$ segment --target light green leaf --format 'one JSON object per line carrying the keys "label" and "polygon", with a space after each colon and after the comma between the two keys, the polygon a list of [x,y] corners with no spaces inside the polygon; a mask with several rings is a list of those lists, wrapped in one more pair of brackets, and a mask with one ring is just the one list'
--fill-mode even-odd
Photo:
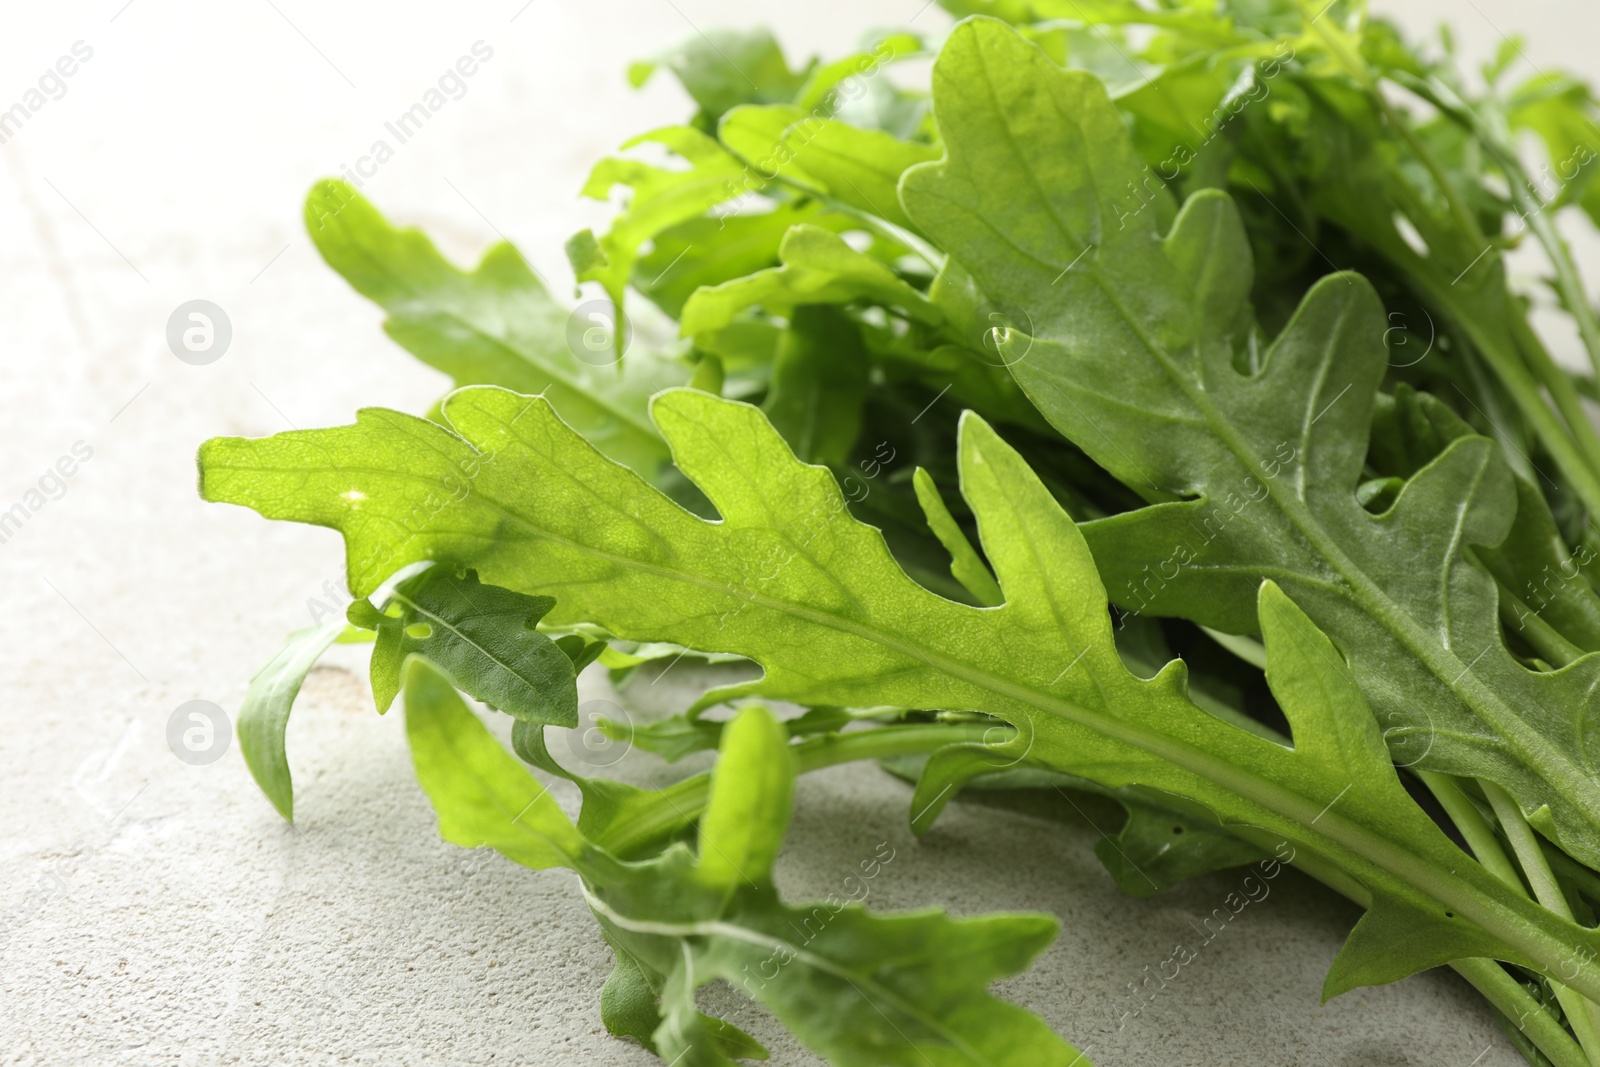
{"label": "light green leaf", "polygon": [[[1505,946],[1497,954],[1553,971],[1576,944],[1600,946],[1600,934],[1553,916],[1469,860],[1407,796],[1380,750],[1370,710],[1358,702],[1329,708],[1300,712],[1287,700],[1294,750],[1215,718],[1187,700],[1183,664],[1175,662],[1147,681],[1128,673],[1114,644],[1104,594],[1083,536],[1019,456],[976,417],[963,419],[960,450],[962,490],[977,517],[983,547],[1007,600],[1000,608],[979,608],[946,601],[911,581],[890,555],[879,531],[853,520],[829,471],[800,463],[757,409],[692,390],[673,390],[656,398],[652,411],[681,469],[710,499],[721,521],[699,519],[594,451],[539,399],[476,387],[453,395],[443,409],[458,436],[431,424],[386,412],[365,412],[356,426],[249,441],[216,439],[201,450],[204,496],[249,504],[266,515],[340,527],[355,556],[374,532],[367,517],[338,506],[354,469],[393,472],[369,477],[369,508],[402,522],[438,475],[469,456],[492,452],[471,496],[413,524],[408,544],[420,557],[475,567],[486,581],[527,592],[560,591],[550,623],[590,621],[627,640],[673,640],[690,648],[748,656],[765,669],[758,681],[707,695],[707,704],[750,692],[807,705],[889,706],[988,712],[1017,726],[1016,739],[995,750],[1116,788],[1137,784],[1188,799],[1251,842],[1286,842],[1344,870],[1371,892],[1478,927]],[[1600,994],[1600,971],[1584,967],[1570,985]],[[1371,734],[1360,746],[1346,747],[1358,726]]]}
{"label": "light green leaf", "polygon": [[951,573],[982,606],[995,606],[1003,602],[1003,595],[993,576],[951,514],[932,479],[925,469],[918,467],[913,474],[914,490],[932,531],[952,557]]}
{"label": "light green leaf", "polygon": [[679,331],[686,337],[717,331],[729,325],[738,313],[759,306],[772,315],[786,316],[799,306],[809,304],[843,304],[871,300],[897,309],[915,321],[936,324],[943,319],[938,309],[879,260],[854,250],[841,236],[819,227],[802,224],[789,229],[778,251],[783,265],[695,292],[684,305]]}
{"label": "light green leaf", "polygon": [[417,778],[438,813],[441,838],[470,849],[487,845],[518,863],[538,870],[553,867],[587,867],[588,842],[562,811],[554,797],[507,753],[460,699],[450,682],[421,658],[411,658],[405,671],[405,725]]}
{"label": "light green leaf", "polygon": [[[652,1052],[657,1052],[653,1036],[663,1021],[659,1004],[664,991],[664,977],[650,969],[618,943],[608,939],[615,955],[615,967],[602,989],[600,1003],[602,1021],[613,1036],[633,1038]],[[700,1014],[697,1025],[709,1031],[717,1053],[729,1059],[765,1060],[770,1056],[766,1049],[743,1031],[721,1019]]]}
{"label": "light green leaf", "polygon": [[873,41],[871,47],[853,55],[822,64],[815,68],[793,102],[798,107],[807,112],[833,112],[838,110],[846,93],[840,90],[841,84],[849,85],[852,79],[876,78],[881,72],[881,65],[926,54],[927,46],[921,37],[904,31],[883,34]]}
{"label": "light green leaf", "polygon": [[720,745],[722,760],[712,776],[710,799],[700,824],[698,878],[731,894],[743,885],[758,885],[770,881],[772,866],[786,830],[792,807],[795,772],[785,729],[766,709],[756,704],[739,714],[723,732]]}
{"label": "light green leaf", "polygon": [[1060,68],[1002,24],[975,19],[956,28],[935,67],[934,99],[949,158],[907,172],[901,194],[914,219],[971,272],[984,293],[1027,309],[1033,332],[1011,372],[1048,420],[1100,464],[1150,501],[1172,501],[1086,526],[1100,571],[1124,609],[1183,617],[1235,634],[1258,630],[1255,591],[1265,577],[1280,583],[1346,652],[1400,763],[1499,782],[1531,813],[1549,804],[1558,841],[1574,856],[1600,863],[1600,765],[1594,761],[1600,657],[1588,657],[1557,673],[1534,674],[1507,652],[1498,626],[1494,580],[1462,555],[1468,545],[1494,546],[1506,537],[1516,508],[1513,478],[1487,438],[1462,438],[1411,479],[1390,511],[1372,516],[1357,500],[1374,395],[1386,368],[1385,315],[1370,285],[1356,275],[1331,275],[1315,285],[1252,376],[1235,369],[1258,349],[1250,310],[1250,249],[1233,202],[1215,190],[1195,194],[1163,237],[1161,198],[1133,213],[1101,195],[1142,174],[1125,129],[1095,77]]}
{"label": "light green leaf", "polygon": [[1600,184],[1593,180],[1598,169],[1594,164],[1600,156],[1600,127],[1596,124],[1597,109],[1591,91],[1580,81],[1564,74],[1541,73],[1516,90],[1509,103],[1507,117],[1512,128],[1532,130],[1543,142],[1553,171],[1560,181],[1559,195],[1563,202],[1576,202],[1596,225],[1600,225]]}
{"label": "light green leaf", "polygon": [[646,399],[657,390],[687,381],[687,369],[637,351],[619,367],[580,360],[567,342],[568,312],[553,301],[521,255],[509,243],[493,246],[474,271],[462,271],[447,261],[421,231],[394,227],[362,196],[342,181],[328,180],[315,186],[306,203],[306,226],[320,253],[356,290],[386,309],[385,331],[419,359],[453,377],[456,385],[489,384],[550,397],[566,420],[610,456],[651,475],[666,453],[646,414]]}
{"label": "light green leaf", "polygon": [[[782,904],[770,882],[770,863],[788,819],[793,770],[782,729],[764,709],[747,709],[726,731],[698,855],[679,843],[652,859],[625,864],[584,836],[560,811],[551,796],[504,751],[437,672],[415,657],[406,671],[407,730],[419,779],[439,814],[442,837],[470,848],[485,844],[534,869],[567,865],[583,876],[585,898],[618,956],[620,977],[613,976],[608,1024],[635,1036],[646,1019],[644,999],[659,987],[661,1022],[650,1037],[659,1056],[686,1065],[724,1065],[728,1054],[750,1055],[754,1041],[695,1010],[694,989],[719,977],[766,1006],[811,1048],[843,1067],[939,1062],[954,1067],[1066,1067],[1086,1061],[1034,1016],[988,994],[991,982],[1024,969],[1054,936],[1057,923],[1045,915],[1001,915],[955,920],[933,911],[879,917],[838,896],[802,907]],[[677,808],[681,803],[657,793],[657,806]],[[748,882],[723,855],[735,856]]]}
{"label": "light green leaf", "polygon": [[768,180],[780,180],[787,184],[816,193],[826,193],[826,184],[814,177],[789,152],[779,151],[784,131],[794,122],[808,114],[799,107],[784,104],[766,106],[742,106],[729,111],[718,123],[717,138],[725,147]]}
{"label": "light green leaf", "polygon": [[598,238],[585,230],[568,242],[568,253],[578,280],[600,282],[618,310],[624,307],[624,294],[643,245],[661,233],[700,216],[723,203],[760,190],[766,183],[708,135],[690,127],[666,127],[625,141],[623,150],[647,143],[661,145],[686,162],[687,168],[669,169],[629,158],[606,158],[594,167],[582,191],[583,196],[605,201],[619,184],[631,190],[631,197],[606,234]]}
{"label": "light green leaf", "polygon": [[712,124],[728,109],[754,101],[769,102],[790,101],[806,79],[810,70],[791,71],[779,45],[766,29],[758,28],[745,32],[713,29],[696,35],[654,59],[633,64],[629,70],[629,81],[636,87],[644,85],[658,64],[668,67],[701,109],[701,120]]}
{"label": "light green leaf", "polygon": [[780,204],[770,211],[714,217],[697,217],[654,236],[651,251],[636,262],[633,287],[674,317],[679,315],[685,302],[698,287],[718,285],[778,264],[778,250],[783,237],[791,227],[804,222],[840,231],[856,224],[849,216],[828,212],[816,201]]}
{"label": "light green leaf", "polygon": [[819,121],[809,116],[792,123],[783,133],[779,144],[809,176],[822,183],[828,195],[848,205],[905,228],[916,229],[898,201],[897,188],[901,174],[912,165],[939,158],[940,150],[934,146],[900,139],[883,131],[861,129],[837,120]]}
{"label": "light green leaf", "polygon": [[886,132],[854,127],[818,111],[791,106],[748,107],[731,110],[719,125],[719,138],[728,148],[764,174],[829,197],[902,227],[914,228],[898,201],[897,186],[901,174],[914,164],[939,158],[938,147],[902,140]]}
{"label": "light green leaf", "polygon": [[323,654],[348,627],[342,619],[322,626],[302,629],[289,635],[283,647],[252,678],[238,713],[236,726],[241,753],[255,781],[284,819],[293,822],[293,789],[285,748],[285,734],[292,705],[309,671]]}

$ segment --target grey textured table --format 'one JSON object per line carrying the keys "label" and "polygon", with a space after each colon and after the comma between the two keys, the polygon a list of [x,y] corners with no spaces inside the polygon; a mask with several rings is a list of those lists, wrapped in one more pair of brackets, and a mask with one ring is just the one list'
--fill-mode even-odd
{"label": "grey textured table", "polygon": [[[363,403],[423,410],[443,384],[384,339],[377,314],[320,263],[297,221],[309,181],[351,163],[477,40],[494,50],[454,100],[374,175],[366,190],[393,216],[422,226],[462,263],[503,232],[564,290],[570,281],[560,244],[575,228],[604,222],[606,207],[574,198],[588,165],[631,133],[682,118],[685,100],[666,79],[634,94],[621,78],[625,63],[702,28],[765,19],[796,54],[839,50],[873,25],[945,19],[916,0],[767,4],[650,0],[618,4],[348,4],[107,2],[12,9],[0,47],[0,110],[82,42],[62,89],[0,147],[0,350],[6,363],[0,422],[7,428],[2,511],[77,447],[72,476],[44,485],[48,500],[0,544],[5,636],[0,642],[0,826],[0,1064],[648,1063],[651,1057],[604,1034],[596,998],[610,961],[568,875],[534,872],[442,844],[409,768],[399,719],[372,714],[358,650],[340,649],[307,682],[289,737],[299,790],[299,827],[283,824],[253,787],[235,748],[207,767],[177,761],[164,740],[170,713],[191,698],[236,708],[247,677],[340,577],[337,538],[196,500],[192,451],[203,437],[342,423]],[[1004,992],[1037,1010],[1102,1064],[1504,1067],[1519,1061],[1471,994],[1439,972],[1317,1006],[1321,977],[1356,913],[1311,883],[1285,875],[1148,1002],[1129,992],[1233,887],[1238,875],[1218,874],[1144,903],[1119,897],[1093,857],[1095,813],[962,802],[919,844],[906,831],[907,786],[865,766],[808,777],[779,875],[788,893],[825,895],[882,842],[895,854],[870,887],[875,907],[1039,908],[1062,916],[1061,939]],[[1536,61],[1584,69],[1599,20],[1589,5],[1478,0],[1407,5],[1401,15],[1418,27],[1449,14],[1472,54],[1487,54],[1503,30],[1528,30]],[[205,367],[174,360],[163,334],[173,308],[198,297],[225,307],[235,331],[226,357]],[[814,1062],[775,1026],[723,990],[710,1003],[770,1042],[778,1065]],[[639,715],[680,704],[694,679],[686,672],[628,694]],[[629,773],[651,773],[636,752]]]}

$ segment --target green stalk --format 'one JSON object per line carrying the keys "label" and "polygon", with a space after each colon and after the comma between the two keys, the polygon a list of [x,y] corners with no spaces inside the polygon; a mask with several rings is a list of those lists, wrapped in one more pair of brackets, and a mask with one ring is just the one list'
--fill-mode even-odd
{"label": "green stalk", "polygon": [[1417,769],[1417,775],[1437,798],[1449,817],[1462,834],[1474,855],[1483,866],[1510,885],[1523,889],[1523,883],[1517,869],[1501,847],[1492,827],[1474,802],[1461,787],[1457,779],[1450,775]]}
{"label": "green stalk", "polygon": [[1576,322],[1592,366],[1600,375],[1600,322],[1588,301],[1575,260],[1545,209],[1548,205],[1537,196],[1527,172],[1510,147],[1512,137],[1498,106],[1486,106],[1481,109],[1479,126],[1475,131],[1506,177],[1513,201],[1530,230],[1543,248],[1556,274],[1557,287],[1569,312]]}
{"label": "green stalk", "polygon": [[[992,732],[1003,724],[992,722],[981,724],[926,724],[886,727],[835,734],[796,743],[792,748],[798,775],[855,761],[924,754],[953,743],[992,741]],[[676,832],[701,813],[709,799],[710,774],[705,772],[660,790],[660,802],[647,814],[614,828],[611,834],[598,836],[593,843],[623,858]]]}
{"label": "green stalk", "polygon": [[[1536,837],[1513,798],[1493,782],[1481,779],[1479,784],[1493,808],[1519,860],[1536,899],[1551,912],[1569,920],[1573,919],[1572,910],[1545,857]],[[1574,1033],[1592,1061],[1600,1062],[1600,1032],[1596,1026],[1596,1005],[1565,985],[1552,981],[1552,986]]]}
{"label": "green stalk", "polygon": [[[1600,514],[1600,435],[1595,435],[1585,419],[1583,432],[1593,437],[1592,447],[1584,447],[1564,419],[1552,410],[1515,336],[1482,322],[1476,308],[1429,262],[1424,260],[1391,229],[1376,229],[1361,218],[1349,218],[1333,212],[1329,218],[1370,243],[1417,287],[1421,298],[1441,312],[1483,358],[1554,461],[1592,514]],[[1564,380],[1550,391],[1564,407],[1562,414],[1581,415],[1582,409],[1569,378],[1562,374]],[[1390,194],[1415,213],[1421,209],[1403,182],[1390,185]]]}
{"label": "green stalk", "polygon": [[1593,469],[1600,470],[1600,432],[1596,431],[1568,374],[1557,365],[1542,341],[1532,329],[1520,309],[1513,309],[1511,324],[1514,339],[1557,407],[1579,446],[1585,453]]}
{"label": "green stalk", "polygon": [[1407,248],[1414,269],[1410,272],[1439,308],[1445,312],[1493,369],[1501,384],[1513,399],[1591,514],[1600,514],[1600,462],[1593,465],[1565,425],[1540,395],[1540,385],[1529,369],[1519,348],[1509,347],[1477,321],[1469,308],[1463,306],[1445,286],[1442,290],[1420,266],[1420,260]]}
{"label": "green stalk", "polygon": [[1453,961],[1450,966],[1511,1021],[1555,1067],[1593,1067],[1593,1063],[1551,1013],[1496,961],[1481,958]]}
{"label": "green stalk", "polygon": [[[1592,1061],[1547,1009],[1542,1005],[1496,961],[1487,959],[1456,960],[1450,965],[1498,1009],[1558,1067],[1591,1067]],[[1490,823],[1453,776],[1421,770],[1416,772],[1438,800],[1481,864],[1508,884],[1523,889],[1524,884],[1516,868],[1503,849]]]}
{"label": "green stalk", "polygon": [[1568,640],[1543,619],[1519,597],[1497,581],[1500,589],[1499,612],[1502,622],[1508,630],[1516,632],[1552,666],[1558,668],[1568,665],[1585,654],[1584,650]]}
{"label": "green stalk", "polygon": [[[1563,381],[1554,385],[1549,374],[1540,374],[1569,427],[1564,434],[1538,392],[1539,386],[1518,352],[1507,351],[1474,322],[1470,313],[1432,286],[1437,301],[1450,307],[1454,317],[1495,370],[1592,513],[1600,502],[1600,441],[1568,383],[1551,361],[1549,370]],[[1383,95],[1377,79],[1362,59],[1316,20],[1309,25],[1347,72],[1365,88],[1376,107],[1432,177],[1458,229],[1476,244],[1487,248],[1491,244],[1440,163],[1415,134],[1406,119]],[[1569,287],[1576,293],[1578,307],[1572,308],[1596,369],[1600,374],[1600,324],[1595,323],[1569,253],[1540,206],[1525,217],[1555,264],[1564,299],[1572,303]],[[1495,140],[1475,122],[1474,130],[1507,175],[1514,197],[1527,201],[1527,189],[1519,183],[1520,165],[1502,158]],[[1526,354],[1537,372],[1545,370],[1537,357],[1549,357],[1540,344]],[[1528,348],[1521,338],[1516,338],[1518,348]],[[1309,9],[1305,0],[1299,0],[1303,13]],[[1413,277],[1427,277],[1426,273],[1411,271]]]}
{"label": "green stalk", "polygon": [[[1319,14],[1308,19],[1308,26],[1350,76],[1360,84],[1388,123],[1404,141],[1431,176],[1445,200],[1456,226],[1479,246],[1490,243],[1442,166],[1412,130],[1404,115],[1397,111],[1381,91],[1377,77],[1358,53],[1354,52],[1322,23]],[[1312,7],[1308,0],[1296,0],[1303,16],[1311,15]]]}

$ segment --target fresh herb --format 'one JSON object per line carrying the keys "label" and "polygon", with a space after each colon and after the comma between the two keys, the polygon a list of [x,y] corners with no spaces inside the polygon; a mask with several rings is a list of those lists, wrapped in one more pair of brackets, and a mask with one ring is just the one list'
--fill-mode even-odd
{"label": "fresh herb", "polygon": [[[919,834],[966,788],[1066,788],[1110,797],[1128,819],[1097,851],[1122,889],[1139,897],[1228,865],[1295,866],[1366,909],[1326,977],[1326,997],[1448,963],[1478,989],[1530,1063],[1600,1066],[1600,771],[1594,695],[1600,673],[1600,440],[1581,406],[1595,381],[1555,362],[1504,256],[1528,235],[1551,264],[1550,291],[1600,370],[1600,324],[1553,216],[1568,204],[1600,221],[1596,104],[1577,80],[1546,74],[1510,88],[1511,45],[1466,89],[1445,38],[1428,51],[1350,2],[949,1],[960,22],[939,37],[884,34],[844,59],[794,68],[766,33],[717,35],[632,68],[636,85],[667,67],[698,105],[690,122],[637,137],[678,158],[666,167],[623,156],[598,164],[585,194],[632,193],[609,230],[567,242],[576,277],[601,285],[620,324],[641,299],[679,324],[677,345],[571,343],[568,315],[509,244],[464,273],[338,181],[313,189],[306,219],[328,263],[387,311],[390,336],[461,386],[424,419],[373,408],[350,426],[203,445],[202,495],[342,532],[354,602],[345,625],[299,632],[254,680],[240,717],[241,750],[275,806],[293,815],[283,727],[305,672],[334,640],[368,633],[378,710],[402,693],[416,770],[447,838],[537,868],[570,867],[618,963],[599,1000],[606,1027],[685,1065],[765,1056],[752,1037],[695,1010],[695,989],[723,978],[834,1063],[1073,1064],[1088,1060],[986,985],[1027,965],[1055,929],[1043,916],[873,915],[842,901],[783,905],[770,882],[799,772],[870,759],[914,781],[907,811]],[[716,768],[655,791],[572,771],[551,755],[546,733],[578,726],[576,675],[594,662],[622,686],[644,664],[689,655],[745,666],[678,716],[597,728],[669,761],[716,748]],[[583,794],[576,824],[466,707],[459,693],[510,716],[516,757]],[[929,93],[906,88],[894,64],[936,53]],[[1540,138],[1550,166],[1530,168],[1516,148],[1521,130]],[[766,701],[804,709],[780,721]]]}

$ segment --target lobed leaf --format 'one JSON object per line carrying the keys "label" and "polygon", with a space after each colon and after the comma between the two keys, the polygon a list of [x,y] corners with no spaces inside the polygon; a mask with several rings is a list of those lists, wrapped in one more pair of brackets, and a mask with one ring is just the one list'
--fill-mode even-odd
{"label": "lobed leaf", "polygon": [[385,330],[398,343],[427,364],[451,376],[457,386],[488,384],[548,396],[568,421],[608,455],[651,476],[667,454],[646,413],[647,398],[657,390],[686,382],[688,370],[660,359],[638,356],[616,367],[607,360],[579,359],[568,340],[569,312],[555,303],[519,252],[507,242],[492,247],[473,271],[462,271],[447,261],[421,231],[393,226],[366,199],[344,182],[326,179],[311,191],[305,209],[307,229],[323,258],[359,292],[386,310]]}
{"label": "lobed leaf", "polygon": [[1256,591],[1263,578],[1279,582],[1345,651],[1400,763],[1502,783],[1530,816],[1548,807],[1547,828],[1571,855],[1600,863],[1600,717],[1594,715],[1600,658],[1587,657],[1558,672],[1535,674],[1510,655],[1499,630],[1495,581],[1463,554],[1469,545],[1494,547],[1506,538],[1517,506],[1512,476],[1487,438],[1460,438],[1408,482],[1390,510],[1373,516],[1356,497],[1376,390],[1386,366],[1385,315],[1370,286],[1357,275],[1332,275],[1315,284],[1282,334],[1260,355],[1249,303],[1251,254],[1236,208],[1220,191],[1198,192],[1167,229],[1170,204],[1165,188],[1143,190],[1144,173],[1116,111],[1093,75],[1061,68],[998,21],[976,19],[957,27],[936,64],[933,94],[948,158],[907,172],[901,194],[914,220],[969,270],[985,293],[1025,308],[1032,324],[1026,352],[1009,370],[1051,424],[1154,506],[1087,525],[1096,563],[1121,606],[1131,611],[1181,616],[1233,634],[1258,631]]}
{"label": "lobed leaf", "polygon": [[[627,640],[671,640],[690,648],[749,656],[765,669],[757,681],[708,694],[706,704],[749,692],[808,705],[889,706],[987,712],[1018,726],[1016,738],[994,749],[1115,788],[1137,784],[1187,798],[1250,841],[1286,842],[1346,871],[1384,908],[1397,901],[1453,933],[1439,945],[1498,945],[1493,954],[1553,971],[1576,944],[1600,946],[1600,936],[1531,903],[1464,856],[1406,794],[1383,752],[1377,725],[1353,684],[1327,705],[1284,700],[1297,747],[1290,749],[1214,717],[1187,700],[1181,662],[1144,681],[1127,671],[1114,644],[1104,593],[1082,534],[1016,453],[975,416],[963,419],[960,446],[962,490],[976,515],[983,547],[1007,601],[996,609],[946,601],[911,581],[891,557],[879,532],[852,519],[828,471],[800,463],[757,409],[687,389],[657,397],[652,410],[681,470],[707,495],[721,520],[699,519],[592,449],[541,399],[476,387],[451,396],[442,410],[456,432],[393,413],[365,411],[355,426],[254,441],[216,439],[201,450],[205,497],[247,503],[266,515],[331,525],[344,531],[353,559],[362,556],[374,509],[409,532],[406,542],[419,557],[474,567],[486,581],[520,591],[559,593],[551,623],[590,621]],[[417,515],[416,505],[443,471],[487,454],[469,495],[435,515]],[[353,481],[369,486],[363,512],[340,506]],[[1600,993],[1600,979],[1584,968],[1571,985]],[[1400,977],[1392,963],[1358,972],[1367,979]],[[1262,603],[1288,612],[1288,600],[1268,586]],[[1413,968],[1443,962],[1416,947]]]}

